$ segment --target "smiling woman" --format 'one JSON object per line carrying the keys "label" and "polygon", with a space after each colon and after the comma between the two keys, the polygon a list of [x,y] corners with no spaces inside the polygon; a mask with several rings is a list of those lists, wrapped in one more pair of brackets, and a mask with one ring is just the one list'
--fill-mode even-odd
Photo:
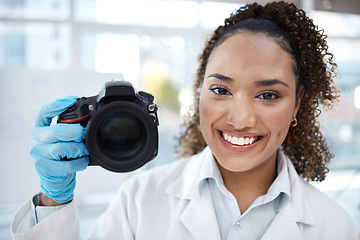
{"label": "smiling woman", "polygon": [[[285,10],[283,3],[275,3],[262,6],[256,4],[241,8],[229,18],[225,20],[225,25],[219,27],[208,41],[200,58],[201,62],[194,87],[194,114],[188,116],[183,133],[179,139],[178,155],[183,156],[191,155],[199,152],[209,144],[204,138],[200,128],[199,101],[201,97],[200,90],[207,79],[206,73],[218,48],[222,48],[225,41],[237,42],[234,38],[242,35],[253,36],[243,47],[241,51],[237,51],[239,46],[233,46],[238,53],[237,57],[243,60],[240,64],[236,61],[230,61],[228,56],[221,56],[219,62],[227,60],[226,67],[235,71],[245,79],[250,79],[244,73],[250,73],[255,80],[257,86],[264,85],[269,87],[280,81],[285,87],[287,84],[296,99],[297,109],[292,113],[291,126],[295,126],[286,133],[284,141],[280,144],[291,160],[300,175],[309,180],[323,181],[328,171],[327,166],[333,156],[328,147],[320,131],[320,126],[318,120],[321,104],[330,109],[340,95],[333,83],[336,65],[333,61],[333,55],[327,51],[326,35],[322,34],[302,10],[298,10],[294,5],[287,6]],[[280,97],[275,91],[270,91],[273,95],[263,94],[257,99],[266,99],[271,98],[273,102]],[[219,73],[210,73],[217,74],[219,79],[232,79],[231,75],[219,77]],[[253,72],[261,64],[263,69]],[[288,75],[284,77],[284,69],[288,70]],[[271,46],[279,48],[274,50]]]}
{"label": "smiling woman", "polygon": [[[305,180],[324,180],[328,164],[332,156],[321,134],[317,120],[320,103],[330,108],[339,94],[333,83],[335,64],[327,48],[325,37],[315,26],[305,13],[294,5],[280,1],[261,6],[255,3],[243,7],[233,14],[213,33],[200,58],[200,64],[194,86],[194,106],[179,142],[179,154],[191,156],[164,166],[140,173],[122,184],[115,198],[90,232],[89,239],[205,239],[209,240],[230,239],[264,240],[275,239],[283,240],[292,239],[358,239],[359,233],[349,216],[340,206]],[[41,142],[32,149],[40,149],[33,158],[50,166],[39,171],[44,183],[50,180],[49,189],[62,196],[66,196],[69,203],[59,202],[44,190],[27,203],[14,217],[12,227],[14,239],[80,239],[75,204],[71,201],[74,193],[76,171],[83,168],[75,168],[75,162],[86,158],[86,152],[76,155],[76,150],[65,148],[69,144],[75,147],[72,135],[59,137],[53,126],[38,126],[47,139],[62,139],[55,145],[62,146],[61,151],[53,150],[53,142]],[[56,101],[41,111],[38,119],[50,119],[49,113],[59,113],[73,104],[70,98],[65,101]],[[59,154],[75,155],[79,158],[65,163],[70,166],[68,175],[50,175],[59,162]],[[69,190],[65,177],[70,178],[73,184]],[[74,125],[81,133],[85,129]]]}
{"label": "smiling woman", "polygon": [[[200,59],[200,64],[193,89],[195,97],[192,110],[184,124],[184,131],[179,138],[178,156],[189,156],[210,151],[221,177],[209,182],[218,222],[222,222],[219,227],[221,238],[225,239],[242,235],[233,234],[229,226],[245,221],[249,225],[254,226],[255,236],[244,235],[244,239],[259,239],[266,236],[270,239],[287,239],[295,230],[281,229],[278,236],[268,235],[275,222],[282,225],[280,216],[286,212],[290,203],[294,212],[303,212],[302,218],[295,221],[303,227],[302,238],[309,239],[323,238],[328,239],[358,239],[358,235],[352,223],[353,236],[348,232],[332,231],[330,226],[340,219],[348,219],[347,215],[328,217],[326,213],[329,208],[336,208],[331,201],[310,187],[303,179],[319,181],[324,180],[328,169],[328,164],[333,156],[320,130],[318,119],[321,105],[329,109],[338,99],[339,93],[333,83],[336,66],[326,44],[326,35],[316,27],[303,11],[293,5],[282,2],[273,2],[261,7],[256,3],[241,8],[225,20],[225,24],[217,28],[206,44]],[[316,211],[305,213],[302,204]],[[318,224],[311,223],[313,216]],[[261,219],[255,220],[258,213]],[[308,197],[302,198],[303,193]]]}
{"label": "smiling woman", "polygon": [[[302,98],[296,98],[296,79],[294,69],[294,62],[291,55],[282,49],[272,38],[262,34],[240,32],[229,37],[214,49],[208,61],[204,80],[201,87],[199,105],[199,113],[201,130],[207,144],[210,148],[219,166],[224,182],[230,183],[234,174],[250,179],[252,175],[251,185],[247,184],[239,192],[233,191],[232,194],[241,196],[241,192],[251,193],[252,197],[238,201],[243,213],[257,197],[266,193],[270,185],[264,184],[255,187],[256,179],[269,179],[270,184],[276,179],[276,163],[277,151],[285,139],[291,122],[296,116]],[[243,181],[235,183],[238,189]],[[233,118],[228,122],[229,116]]]}

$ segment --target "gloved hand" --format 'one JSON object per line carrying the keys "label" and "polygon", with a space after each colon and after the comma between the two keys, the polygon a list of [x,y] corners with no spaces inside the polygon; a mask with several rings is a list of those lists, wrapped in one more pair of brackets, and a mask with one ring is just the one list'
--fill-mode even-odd
{"label": "gloved hand", "polygon": [[[85,145],[82,141],[85,136],[85,128],[78,124],[51,124],[52,119],[57,116],[75,103],[77,97],[70,96],[63,99],[59,99],[43,106],[39,111],[36,117],[34,127],[31,133],[31,149],[30,154],[35,164],[35,167],[40,177],[40,183],[41,191],[47,196],[60,203],[64,203],[73,199],[76,177],[76,172],[84,170],[88,164],[89,160],[88,155],[89,155]],[[73,159],[75,160],[60,160],[64,158]]]}

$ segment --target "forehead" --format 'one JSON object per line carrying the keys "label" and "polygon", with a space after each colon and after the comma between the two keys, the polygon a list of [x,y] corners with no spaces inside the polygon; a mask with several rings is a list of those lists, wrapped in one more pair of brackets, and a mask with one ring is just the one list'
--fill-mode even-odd
{"label": "forehead", "polygon": [[291,55],[282,48],[274,39],[263,34],[245,32],[241,32],[229,37],[213,50],[208,62],[206,69],[205,76],[214,73],[220,73],[232,78],[245,77],[248,79],[258,78],[255,80],[272,79],[276,79],[291,78],[295,79],[294,68],[295,63]]}

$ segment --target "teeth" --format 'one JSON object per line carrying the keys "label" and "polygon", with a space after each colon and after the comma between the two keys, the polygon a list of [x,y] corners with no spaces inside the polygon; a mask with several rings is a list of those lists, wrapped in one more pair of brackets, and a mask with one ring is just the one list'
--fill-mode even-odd
{"label": "teeth", "polygon": [[257,138],[253,137],[245,137],[238,138],[234,136],[231,136],[226,133],[223,133],[223,136],[225,140],[235,145],[240,145],[240,146],[252,144],[255,140]]}

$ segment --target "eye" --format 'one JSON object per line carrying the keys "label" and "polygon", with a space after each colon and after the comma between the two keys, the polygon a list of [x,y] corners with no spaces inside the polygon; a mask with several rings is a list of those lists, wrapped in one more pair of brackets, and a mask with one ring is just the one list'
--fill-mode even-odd
{"label": "eye", "polygon": [[277,94],[272,92],[266,92],[261,94],[257,97],[264,100],[275,100],[280,98],[281,97]]}
{"label": "eye", "polygon": [[211,87],[210,90],[211,91],[215,93],[217,95],[231,95],[231,94],[226,88],[218,86],[214,86],[216,87]]}

